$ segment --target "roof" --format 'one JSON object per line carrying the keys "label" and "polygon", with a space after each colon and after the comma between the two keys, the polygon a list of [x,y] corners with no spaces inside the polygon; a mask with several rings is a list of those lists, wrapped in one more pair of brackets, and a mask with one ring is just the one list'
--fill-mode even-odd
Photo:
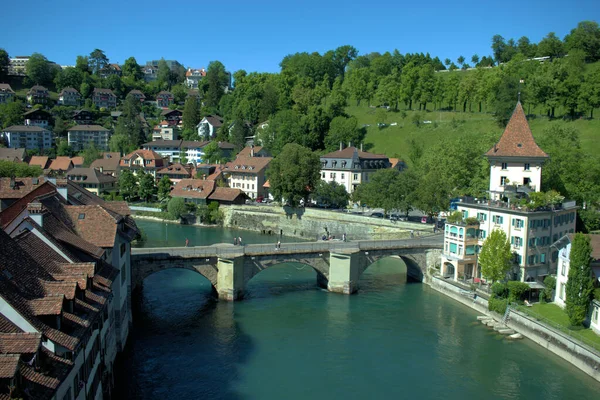
{"label": "roof", "polygon": [[48,130],[40,127],[39,126],[25,125],[13,125],[3,130],[3,132],[37,132],[39,133],[48,132]]}
{"label": "roof", "polygon": [[154,141],[148,142],[143,144],[142,147],[173,147],[180,148],[181,146],[182,140],[156,140],[158,141]]}
{"label": "roof", "polygon": [[127,94],[140,95],[145,97],[144,93],[141,91],[137,89],[134,89],[132,90]]}
{"label": "roof", "polygon": [[79,91],[74,88],[70,87],[67,87],[62,89],[59,95],[63,95],[61,94],[66,93],[68,92],[71,93],[75,93],[79,95]]}
{"label": "roof", "polygon": [[84,157],[80,156],[74,156],[76,157],[72,157],[71,160],[73,163],[73,164],[75,167],[80,166],[84,164]]}
{"label": "roof", "polygon": [[171,92],[165,91],[160,91],[157,95],[157,97],[162,96],[166,96],[173,97],[173,94]]}
{"label": "roof", "polygon": [[260,146],[246,146],[248,147],[244,147],[238,154],[238,156],[250,156],[253,149],[255,155],[262,151],[264,147]]}
{"label": "roof", "polygon": [[109,94],[116,97],[111,89],[99,88],[95,88],[93,92],[94,93],[100,93]]}
{"label": "roof", "polygon": [[43,169],[47,169],[49,162],[49,157],[45,156],[32,156],[29,162],[30,167],[31,166],[39,166]]}
{"label": "roof", "polygon": [[335,151],[321,156],[321,158],[352,158],[356,152],[359,158],[364,159],[387,159],[388,157],[383,154],[377,154],[365,152],[358,149],[355,147],[351,146],[345,148],[341,150]]}
{"label": "roof", "polygon": [[223,118],[217,115],[209,115],[205,117],[201,122],[205,120],[214,127],[219,127],[223,125]]}
{"label": "roof", "polygon": [[34,91],[48,91],[48,89],[40,85],[35,85],[31,87],[28,93],[30,93]]}
{"label": "roof", "polygon": [[210,180],[192,179],[183,179],[177,183],[171,192],[171,197],[195,198],[202,199],[206,199],[213,191],[215,187],[215,182]]}
{"label": "roof", "polygon": [[10,92],[14,94],[14,92],[11,87],[10,84],[0,83],[0,91]]}
{"label": "roof", "polygon": [[157,171],[157,174],[172,175],[186,174],[187,176],[191,176],[191,172],[183,165],[180,163],[176,163],[174,164]]}
{"label": "roof", "polygon": [[64,206],[65,210],[70,216],[76,231],[84,240],[94,245],[103,248],[108,247],[113,248],[117,230],[117,219],[101,206],[93,206]]}
{"label": "roof", "polygon": [[161,115],[164,116],[174,113],[177,113],[182,115],[182,111],[178,110],[174,110],[166,109],[161,112]]}
{"label": "roof", "polygon": [[20,355],[16,355],[10,354],[12,355],[0,355],[0,378],[8,379],[13,378],[17,370],[19,363]]}
{"label": "roof", "polygon": [[96,131],[109,132],[109,129],[107,129],[101,126],[97,125],[76,125],[68,129],[69,132],[74,131]]}
{"label": "roof", "polygon": [[70,158],[66,156],[59,156],[51,162],[49,168],[50,170],[59,171],[66,171],[73,167],[73,164]]}
{"label": "roof", "polygon": [[159,167],[163,167],[164,163],[162,156],[154,151],[150,150],[135,150],[134,152],[130,153],[122,158],[120,162],[120,166],[127,167],[136,167],[136,165],[130,164],[126,164],[124,160],[130,160],[136,157],[140,157],[144,160],[149,160],[151,161],[147,166],[144,162],[144,165],[140,165],[140,167],[149,168]]}
{"label": "roof", "polygon": [[43,196],[53,192],[55,192],[55,187],[51,184],[45,181],[43,184],[36,188],[8,207],[3,210],[0,214],[0,223],[4,228],[26,208],[28,203],[39,196]]}
{"label": "roof", "polygon": [[221,149],[233,150],[236,147],[232,144],[227,142],[223,142],[219,141],[218,143],[218,147]]}
{"label": "roof", "polygon": [[32,191],[44,183],[44,179],[36,178],[15,178],[12,187],[11,184],[11,178],[0,178],[0,199],[19,199]]}
{"label": "roof", "polygon": [[44,114],[48,117],[51,117],[51,114],[48,112],[42,109],[34,109],[23,113],[24,118],[25,117],[35,114]]}
{"label": "roof", "polygon": [[26,149],[22,148],[0,148],[0,160],[15,161],[15,160],[22,161],[27,157]]}
{"label": "roof", "polygon": [[528,157],[547,158],[548,156],[537,144],[534,139],[525,115],[524,111],[520,102],[518,102],[508,123],[500,139],[485,155],[489,157]]}
{"label": "roof", "polygon": [[5,354],[28,354],[37,352],[41,341],[41,333],[26,333],[22,332],[16,333],[4,333],[3,331],[0,335],[0,353]]}
{"label": "roof", "polygon": [[224,201],[233,201],[240,196],[247,197],[243,191],[239,189],[234,188],[220,187],[216,187],[213,192],[208,198],[209,200]]}
{"label": "roof", "polygon": [[265,169],[268,165],[272,159],[272,157],[247,157],[238,155],[234,161],[228,162],[225,166],[225,172],[234,173],[238,173],[257,174]]}
{"label": "roof", "polygon": [[391,168],[394,168],[398,166],[398,164],[404,164],[404,161],[398,158],[389,158],[389,160],[391,164]]}
{"label": "roof", "polygon": [[93,183],[97,184],[108,183],[115,183],[118,179],[110,175],[104,174],[98,170],[90,167],[91,168],[74,168],[70,170],[67,174],[67,178],[72,180],[77,183]]}
{"label": "roof", "polygon": [[263,188],[268,188],[266,189],[270,188],[270,181],[268,180],[263,184]]}
{"label": "roof", "polygon": [[103,158],[95,160],[91,163],[90,167],[98,169],[102,168],[103,171],[108,171],[110,172],[115,171],[118,169],[121,157],[120,158],[120,153],[116,152],[109,152],[107,153],[103,153]]}

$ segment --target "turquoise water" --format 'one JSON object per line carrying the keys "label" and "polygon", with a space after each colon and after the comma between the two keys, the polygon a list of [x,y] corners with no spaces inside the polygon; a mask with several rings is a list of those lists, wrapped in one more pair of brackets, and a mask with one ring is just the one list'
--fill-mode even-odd
{"label": "turquoise water", "polygon": [[[145,279],[141,304],[138,304],[124,365],[127,377],[119,380],[119,396],[132,399],[338,399],[390,398],[409,399],[597,399],[600,385],[583,373],[529,341],[509,342],[475,321],[476,313],[421,284],[406,284],[405,266],[398,260],[384,259],[368,268],[361,278],[359,294],[351,296],[332,294],[317,288],[315,272],[309,267],[298,264],[283,264],[263,271],[249,282],[246,300],[236,303],[218,302],[211,295],[210,283],[200,275],[186,270],[166,270]],[[185,236],[211,244],[241,234],[246,243],[272,242],[274,238],[250,233],[169,225],[167,229],[174,238]],[[139,220],[139,225],[154,236],[164,229],[164,224]]]}

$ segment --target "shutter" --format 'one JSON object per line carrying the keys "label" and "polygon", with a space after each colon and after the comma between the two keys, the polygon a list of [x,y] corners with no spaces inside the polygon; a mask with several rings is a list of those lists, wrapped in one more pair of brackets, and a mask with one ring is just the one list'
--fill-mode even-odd
{"label": "shutter", "polygon": [[514,244],[515,238],[514,236],[511,236],[511,244]]}

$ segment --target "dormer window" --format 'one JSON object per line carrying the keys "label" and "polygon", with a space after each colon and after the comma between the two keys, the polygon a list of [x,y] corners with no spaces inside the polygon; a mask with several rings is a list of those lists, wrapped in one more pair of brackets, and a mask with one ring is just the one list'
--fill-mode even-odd
{"label": "dormer window", "polygon": [[503,170],[507,170],[508,168],[508,164],[506,162],[502,162],[504,163],[501,163],[501,169]]}
{"label": "dormer window", "polygon": [[525,171],[529,171],[530,169],[530,165],[529,163],[525,163],[524,165],[524,169]]}

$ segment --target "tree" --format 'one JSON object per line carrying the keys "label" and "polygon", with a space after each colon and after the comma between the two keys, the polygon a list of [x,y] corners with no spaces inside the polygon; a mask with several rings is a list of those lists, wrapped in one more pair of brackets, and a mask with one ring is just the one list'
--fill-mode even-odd
{"label": "tree", "polygon": [[334,151],[339,147],[339,143],[352,143],[357,147],[363,140],[366,132],[364,128],[358,128],[358,120],[354,117],[348,117],[338,116],[332,120],[329,126],[329,131],[325,138],[325,149],[328,151]]}
{"label": "tree", "polygon": [[137,148],[145,139],[145,137],[139,116],[140,108],[139,100],[138,100],[130,94],[128,94],[123,105],[122,115],[118,118],[114,133],[111,138],[109,144],[112,151],[117,151],[123,153],[127,153]]}
{"label": "tree", "polygon": [[137,186],[138,180],[136,176],[129,170],[125,170],[120,173],[119,179],[119,185],[120,193],[126,201],[130,201],[132,199],[137,196],[137,191],[138,187]]}
{"label": "tree", "polygon": [[164,175],[162,178],[159,182],[157,186],[158,190],[158,198],[160,202],[167,202],[170,198],[172,183],[168,176]]}
{"label": "tree", "polygon": [[135,57],[129,57],[125,62],[122,68],[122,73],[124,77],[129,77],[136,81],[143,79],[143,74],[141,66],[136,61]]}
{"label": "tree", "polygon": [[489,235],[484,242],[481,251],[479,255],[478,262],[481,267],[482,275],[493,282],[505,279],[507,274],[511,268],[511,260],[512,256],[510,244],[504,231],[499,229],[494,229]]}
{"label": "tree", "polygon": [[464,65],[465,61],[465,57],[461,55],[461,56],[458,57],[457,62],[460,66]]}
{"label": "tree", "polygon": [[44,174],[40,166],[30,166],[25,163],[16,163],[12,161],[0,160],[0,177],[38,177]]}
{"label": "tree", "polygon": [[57,91],[67,87],[76,88],[80,88],[84,78],[83,74],[79,69],[71,67],[67,67],[62,70],[58,72],[54,81]]}
{"label": "tree", "polygon": [[88,58],[88,62],[92,73],[97,75],[109,64],[109,60],[106,56],[103,50],[97,49],[91,52]]}
{"label": "tree", "polygon": [[600,107],[600,69],[597,65],[595,69],[587,71],[584,77],[584,81],[581,87],[579,101],[583,109],[590,112],[590,118],[593,118],[593,113],[594,109]]}
{"label": "tree", "polygon": [[198,100],[196,96],[189,96],[185,101],[182,119],[183,121],[183,129],[185,130],[196,131],[196,127],[201,120],[200,111],[200,105]]}
{"label": "tree", "polygon": [[479,62],[479,56],[476,54],[474,54],[471,59],[472,62],[476,67]]}
{"label": "tree", "polygon": [[84,165],[85,167],[89,167],[92,162],[98,159],[102,158],[102,154],[100,150],[98,149],[94,143],[95,142],[89,142],[85,147],[81,154],[83,156],[84,160]]}
{"label": "tree", "polygon": [[320,179],[316,186],[310,195],[311,199],[319,205],[322,205],[327,208],[333,208],[337,209],[346,207],[350,197],[344,185],[338,183],[334,181],[330,182],[326,182]]}
{"label": "tree", "polygon": [[563,42],[558,38],[554,32],[550,32],[549,34],[538,43],[537,55],[542,57],[547,56],[554,58],[561,57],[565,55],[565,51]]}
{"label": "tree", "polygon": [[570,52],[573,50],[579,50],[583,51],[588,62],[592,62],[600,60],[600,28],[597,22],[593,21],[583,21],[578,23],[577,27],[571,30],[570,34],[565,37],[565,44],[566,50]]}
{"label": "tree", "polygon": [[452,62],[449,58],[446,58],[444,61],[444,63],[448,68]]}
{"label": "tree", "polygon": [[492,46],[491,46],[493,51],[494,59],[498,65],[502,62],[505,62],[506,43],[504,38],[500,35],[495,35],[492,39]]}
{"label": "tree", "polygon": [[204,147],[203,152],[204,150],[204,157],[203,161],[206,163],[219,163],[223,158],[223,153],[216,141],[212,141]]}
{"label": "tree", "polygon": [[89,60],[87,56],[84,56],[78,55],[76,59],[76,63],[75,68],[82,72],[83,73],[90,73],[92,72],[89,65]]}
{"label": "tree", "polygon": [[19,101],[15,101],[2,104],[0,104],[0,125],[3,129],[13,125],[18,125],[22,124],[23,120],[23,114],[25,110],[25,106]]}
{"label": "tree", "polygon": [[147,202],[151,199],[154,194],[156,189],[155,184],[155,180],[153,175],[149,173],[142,175],[139,179],[139,183],[138,194],[140,198]]}
{"label": "tree", "polygon": [[399,172],[394,169],[381,169],[374,173],[367,182],[360,184],[352,194],[352,200],[362,205],[364,204],[370,207],[377,208],[383,208],[386,215],[391,209],[399,209],[398,204],[399,197],[397,193],[399,188]]}
{"label": "tree", "polygon": [[526,36],[523,36],[518,40],[517,45],[518,52],[522,54],[526,57],[529,58],[534,57],[537,49],[537,45],[532,45],[530,41]]}
{"label": "tree", "polygon": [[185,200],[180,197],[175,197],[170,199],[167,205],[167,209],[172,218],[177,219],[181,218],[182,215],[186,213],[186,209]]}
{"label": "tree", "polygon": [[57,146],[57,156],[65,156],[72,157],[74,153],[74,152],[70,145],[69,147],[68,140],[65,138],[61,139],[58,139]]}
{"label": "tree", "polygon": [[10,59],[8,54],[4,49],[0,48],[0,82],[4,82],[8,73],[8,67],[10,63]]}
{"label": "tree", "polygon": [[27,76],[33,84],[43,85],[47,84],[51,82],[53,78],[52,73],[52,69],[46,57],[39,53],[33,53],[27,62],[26,66],[27,72]]}
{"label": "tree", "polygon": [[592,273],[590,265],[592,259],[591,254],[592,250],[589,237],[581,233],[576,233],[572,240],[569,261],[569,265],[568,280],[566,286],[566,310],[571,326],[580,326],[586,318],[593,291],[593,282]]}
{"label": "tree", "polygon": [[206,92],[205,101],[207,107],[218,107],[221,98],[225,92],[225,88],[229,86],[229,75],[226,71],[224,65],[218,61],[211,61],[208,66],[205,79],[206,83]]}
{"label": "tree", "polygon": [[238,152],[245,147],[246,137],[249,136],[249,130],[247,125],[244,120],[238,117],[234,121],[230,127],[230,141],[234,146],[234,151]]}
{"label": "tree", "polygon": [[315,187],[320,179],[320,161],[318,156],[309,149],[294,143],[289,143],[284,146],[280,154],[272,160],[267,173],[270,183],[271,190],[275,198],[280,201],[283,199],[291,206],[298,206],[301,200],[307,200],[310,190]]}

